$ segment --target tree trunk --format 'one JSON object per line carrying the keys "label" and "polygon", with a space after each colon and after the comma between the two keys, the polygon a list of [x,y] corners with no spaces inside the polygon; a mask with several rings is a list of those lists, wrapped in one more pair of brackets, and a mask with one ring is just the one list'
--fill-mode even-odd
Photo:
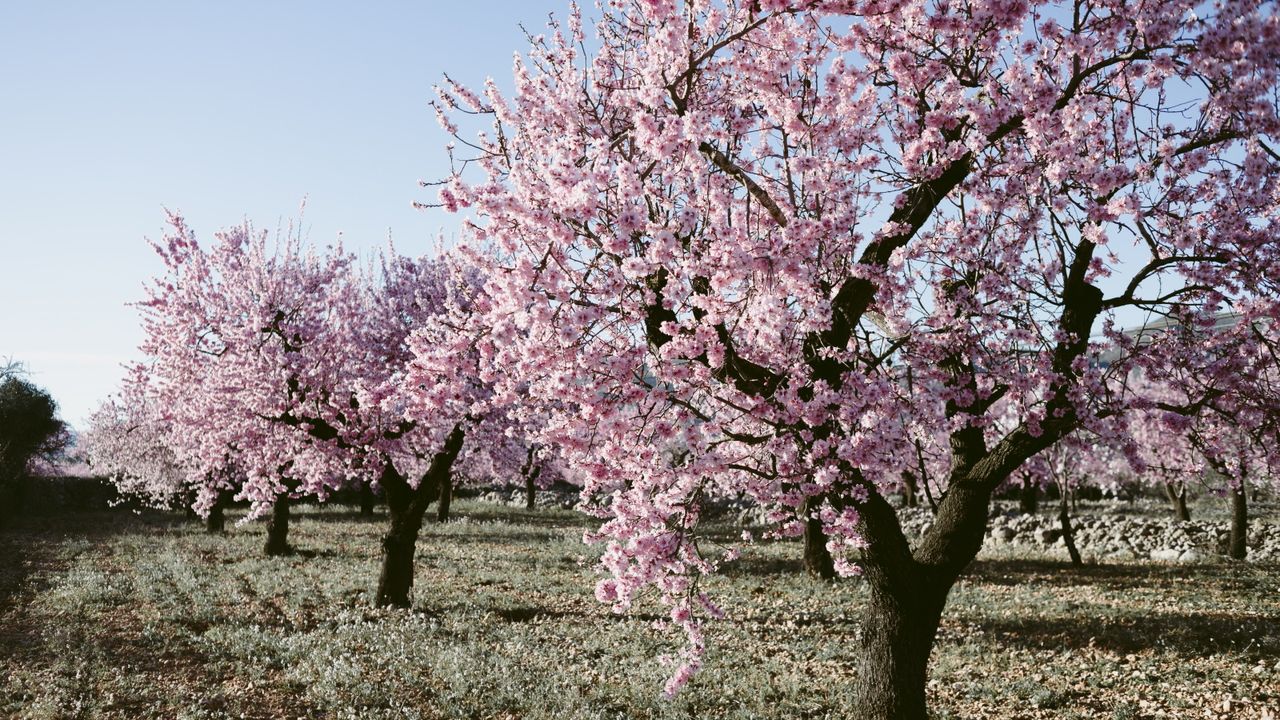
{"label": "tree trunk", "polygon": [[437,522],[444,523],[449,520],[449,516],[453,489],[453,479],[451,473],[441,480],[439,495],[439,500],[437,508]]}
{"label": "tree trunk", "polygon": [[919,506],[919,491],[918,484],[915,474],[909,471],[902,472],[903,484],[903,507],[912,508]]}
{"label": "tree trunk", "polygon": [[277,496],[273,504],[272,513],[267,523],[267,530],[264,551],[267,556],[282,556],[290,554],[292,550],[288,542],[291,500],[288,491]]}
{"label": "tree trunk", "polygon": [[532,446],[528,449],[526,462],[520,470],[525,479],[526,505],[526,510],[533,510],[536,506],[536,481],[540,474],[541,470],[541,466],[535,464],[535,457],[537,450],[537,446]]}
{"label": "tree trunk", "polygon": [[446,439],[440,451],[436,453],[417,488],[412,488],[390,461],[386,459],[380,483],[387,503],[390,526],[383,539],[384,556],[375,601],[376,606],[410,608],[410,593],[413,582],[413,567],[416,542],[426,510],[439,496],[443,484],[450,475],[453,464],[462,447],[464,436],[463,428],[458,424]]}
{"label": "tree trunk", "polygon": [[1060,494],[1059,520],[1063,536],[1063,540],[1069,554],[1071,562],[1074,567],[1079,567],[1083,565],[1082,558],[1075,544],[1068,500],[1068,493],[1066,488],[1062,488]]}
{"label": "tree trunk", "polygon": [[1038,512],[1039,487],[1039,483],[1032,479],[1028,478],[1024,478],[1021,483],[1019,497],[1019,503],[1020,511],[1024,514],[1034,514]]}
{"label": "tree trunk", "polygon": [[387,492],[390,526],[383,539],[384,555],[375,603],[379,607],[410,608],[410,593],[413,582],[413,564],[417,537],[421,528],[424,505],[418,510],[412,501],[391,503],[392,492]]}
{"label": "tree trunk", "polygon": [[925,720],[928,715],[926,708],[926,686],[929,661],[947,592],[939,591],[922,583],[905,592],[891,590],[882,583],[873,582],[862,631],[862,655],[857,682],[854,717],[869,720]]}
{"label": "tree trunk", "polygon": [[817,508],[820,503],[820,498],[808,498],[805,503],[805,521],[803,541],[804,545],[804,562],[807,573],[822,580],[831,580],[836,578],[833,559],[827,547],[827,536],[823,530],[821,521],[811,515]]}
{"label": "tree trunk", "polygon": [[1247,533],[1248,527],[1247,504],[1247,489],[1242,478],[1239,485],[1231,489],[1231,501],[1232,517],[1229,544],[1229,556],[1234,559],[1243,560],[1247,557]]}
{"label": "tree trunk", "polygon": [[1187,504],[1187,493],[1185,483],[1179,482],[1178,483],[1166,482],[1164,485],[1166,494],[1173,506],[1174,511],[1179,520],[1183,522],[1189,522],[1191,518]]}
{"label": "tree trunk", "polygon": [[364,517],[371,517],[374,513],[376,498],[371,486],[365,482],[360,489],[360,515]]}
{"label": "tree trunk", "polygon": [[540,468],[534,468],[531,472],[526,475],[526,484],[525,488],[526,494],[526,510],[534,510],[536,507],[536,495],[537,489],[536,484],[536,480],[540,472]]}
{"label": "tree trunk", "polygon": [[[863,620],[859,666],[854,689],[854,701],[847,716],[868,720],[927,720],[926,689],[929,660],[947,595],[956,578],[980,548],[987,518],[981,499],[968,492],[968,488],[956,487],[940,505],[937,519],[917,552],[925,554],[923,563],[913,554],[892,506],[874,491],[859,507],[861,528],[870,543],[863,552],[864,577],[870,591],[869,601],[861,613]],[[931,537],[942,541],[929,543]]]}
{"label": "tree trunk", "polygon": [[[928,720],[925,702],[928,662],[943,607],[951,587],[981,549],[985,534],[992,493],[1029,459],[1076,428],[1072,393],[1078,386],[1074,366],[1087,350],[1093,322],[1102,308],[1103,292],[1086,281],[1095,244],[1084,239],[1078,245],[1062,289],[1063,309],[1059,325],[1062,337],[1052,352],[1052,369],[1061,379],[1051,384],[1045,420],[1034,429],[1023,423],[989,448],[981,427],[971,423],[950,432],[951,463],[946,494],[938,504],[934,522],[912,548],[895,513],[869,480],[850,467],[848,483],[865,488],[869,497],[857,506],[859,529],[865,541],[862,566],[872,596],[864,614],[862,670],[856,679],[855,700],[848,716],[873,720]],[[948,360],[957,384],[976,390],[977,371],[960,358]],[[968,408],[949,402],[947,415],[955,418]],[[985,413],[990,405],[980,405],[979,414]]]}
{"label": "tree trunk", "polygon": [[229,501],[228,494],[225,490],[218,493],[218,494],[205,522],[207,532],[212,533],[220,533],[225,531],[225,508]]}

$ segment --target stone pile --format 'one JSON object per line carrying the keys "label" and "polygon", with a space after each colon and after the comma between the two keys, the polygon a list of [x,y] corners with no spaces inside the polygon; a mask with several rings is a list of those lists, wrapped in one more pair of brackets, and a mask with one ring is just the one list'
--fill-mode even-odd
{"label": "stone pile", "polygon": [[[1141,560],[1174,563],[1209,563],[1226,555],[1230,527],[1226,521],[1200,520],[1181,522],[1171,515],[1162,516],[1159,509],[1146,507],[1131,513],[1121,508],[1095,509],[1072,516],[1076,547],[1086,559],[1119,562]],[[989,519],[985,547],[1036,550],[1065,557],[1066,549],[1056,511],[1049,509],[1037,514],[1025,514],[997,502]],[[1251,520],[1248,539],[1249,559],[1256,562],[1280,562],[1280,525],[1265,518]],[[709,508],[709,515],[734,522],[740,526],[762,527],[768,524],[765,510],[747,500],[721,500]],[[908,537],[913,539],[924,533],[933,523],[933,514],[926,508],[899,509],[899,516]],[[538,490],[536,501],[538,507],[574,508],[580,498],[573,488]],[[499,487],[484,491],[477,497],[482,501],[523,508],[525,504],[524,490]]]}
{"label": "stone pile", "polygon": [[[571,489],[550,488],[537,490],[535,497],[535,506],[539,508],[551,508],[572,509],[577,505],[579,498],[578,491]],[[522,508],[526,507],[526,496],[524,488],[494,487],[483,491],[476,496],[477,500],[506,506]]]}
{"label": "stone pile", "polygon": [[[1098,559],[1116,561],[1149,560],[1163,562],[1196,563],[1212,561],[1226,554],[1229,535],[1229,523],[1216,521],[1199,521],[1181,522],[1172,516],[1129,515],[1122,512],[1074,515],[1072,519],[1075,543],[1082,555]],[[1025,514],[997,507],[988,523],[987,546],[1021,547],[1066,552],[1057,513]],[[1248,537],[1249,559],[1260,562],[1280,562],[1280,524],[1255,519],[1250,525]],[[932,515],[927,509],[917,508],[899,511],[908,536],[918,536],[932,524]]]}

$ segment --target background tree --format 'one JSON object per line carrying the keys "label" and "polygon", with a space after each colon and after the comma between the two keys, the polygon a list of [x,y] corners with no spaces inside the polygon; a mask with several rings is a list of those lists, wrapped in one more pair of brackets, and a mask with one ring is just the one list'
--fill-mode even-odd
{"label": "background tree", "polygon": [[0,370],[0,508],[0,516],[7,516],[21,504],[21,484],[35,461],[54,462],[70,443],[71,438],[68,427],[58,416],[56,403],[49,394],[23,377],[21,367],[8,362]]}
{"label": "background tree", "polygon": [[131,365],[118,396],[110,398],[91,414],[82,442],[92,467],[112,483],[120,495],[131,498],[148,507],[163,508],[185,507],[204,520],[208,532],[223,532],[225,528],[225,511],[243,483],[243,469],[236,464],[234,447],[222,447],[215,464],[201,464],[193,461],[188,451],[189,445],[199,438],[183,437],[171,411],[174,407],[159,397],[148,368],[140,364]]}
{"label": "background tree", "polygon": [[[455,466],[485,452],[486,384],[480,377],[472,342],[461,334],[481,284],[473,271],[450,259],[406,258],[390,249],[363,267],[340,247],[317,253],[293,231],[273,241],[247,224],[217,233],[207,249],[179,217],[173,216],[171,234],[155,245],[168,270],[152,285],[144,309],[145,345],[160,394],[174,409],[173,418],[186,445],[180,451],[196,468],[216,468],[226,448],[233,448],[246,479],[238,495],[250,502],[252,514],[265,514],[283,494],[325,496],[354,482],[377,485],[387,501],[389,522],[375,602],[379,605],[409,606],[416,543],[426,509],[450,489]],[[280,458],[289,458],[288,485],[281,478]],[[478,438],[470,449],[463,446],[468,434]]]}

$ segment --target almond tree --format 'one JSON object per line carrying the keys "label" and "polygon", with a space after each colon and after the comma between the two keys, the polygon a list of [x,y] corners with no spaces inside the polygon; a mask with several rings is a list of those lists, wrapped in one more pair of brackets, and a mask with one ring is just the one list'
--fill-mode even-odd
{"label": "almond tree", "polygon": [[[1122,379],[1179,351],[1202,371],[1210,389],[1233,380],[1217,363],[1185,346],[1136,343],[1115,328],[1135,309],[1197,324],[1229,306],[1251,317],[1274,316],[1280,253],[1277,243],[1276,85],[1280,19],[1262,2],[881,2],[877,0],[605,1],[589,34],[576,7],[516,62],[514,94],[443,85],[439,110],[456,166],[437,196],[445,210],[468,213],[472,253],[490,264],[491,329],[481,365],[539,401],[571,399],[544,432],[588,478],[584,492],[602,516],[603,567],[610,573],[596,595],[621,611],[650,589],[666,602],[688,641],[667,690],[679,688],[702,663],[704,617],[718,613],[696,580],[721,562],[697,542],[702,502],[710,493],[744,493],[772,509],[782,532],[800,534],[807,520],[819,519],[842,572],[861,572],[868,584],[856,717],[924,718],[928,660],[949,590],[982,546],[992,493],[1029,459],[1081,428],[1107,432],[1102,419],[1124,414],[1136,399]],[[912,465],[913,423],[948,434],[948,467],[934,525],[912,546],[885,495]],[[494,126],[474,138],[460,136],[464,113],[490,116]],[[993,431],[997,403],[1016,413],[1007,430]]]}
{"label": "almond tree", "polygon": [[[413,558],[424,513],[450,483],[455,463],[466,460],[464,438],[496,423],[482,423],[484,384],[478,378],[472,354],[454,337],[479,286],[476,276],[448,260],[404,258],[390,250],[364,267],[340,247],[321,252],[309,250],[295,232],[273,241],[247,224],[218,233],[210,247],[204,249],[180,217],[173,216],[171,233],[155,247],[167,265],[166,275],[154,282],[144,307],[145,351],[150,355],[159,393],[170,407],[185,453],[196,467],[210,467],[231,447],[247,475],[238,496],[251,501],[251,513],[264,513],[286,494],[324,496],[353,482],[377,484],[384,493],[389,509],[389,528],[383,539],[384,554],[375,603],[408,607],[413,577]],[[411,335],[427,348],[416,354],[410,346]],[[417,413],[411,418],[408,390],[413,390]],[[420,360],[412,371],[409,361],[431,355],[435,364]],[[426,413],[423,397],[436,401]]]}
{"label": "almond tree", "polygon": [[[172,426],[148,381],[148,372],[142,364],[129,365],[119,394],[108,398],[89,416],[87,429],[80,439],[91,467],[110,482],[122,497],[129,497],[147,507],[168,509],[194,504],[200,489],[208,481],[215,486],[224,474],[204,474],[191,472],[177,452]],[[215,532],[223,529],[219,502],[200,504],[209,530]]]}
{"label": "almond tree", "polygon": [[[1136,439],[1145,447],[1139,463],[1168,487],[1195,482],[1228,496],[1231,506],[1231,525],[1228,556],[1241,561],[1247,557],[1248,487],[1280,487],[1280,331],[1272,318],[1259,321],[1245,317],[1233,318],[1230,330],[1215,332],[1206,353],[1218,366],[1218,372],[1240,379],[1234,386],[1209,385],[1199,367],[1183,363],[1168,366],[1145,380],[1151,387],[1149,408],[1131,414],[1130,421]],[[1170,333],[1189,346],[1205,347],[1206,330],[1179,325]],[[1185,489],[1181,490],[1179,510],[1185,521]]]}

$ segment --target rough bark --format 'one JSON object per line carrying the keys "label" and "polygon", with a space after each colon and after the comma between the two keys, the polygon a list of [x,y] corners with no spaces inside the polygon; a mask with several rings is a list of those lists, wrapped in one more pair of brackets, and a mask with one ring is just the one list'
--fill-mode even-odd
{"label": "rough bark", "polygon": [[1239,484],[1230,490],[1232,516],[1229,543],[1229,556],[1234,559],[1243,560],[1247,557],[1247,538],[1248,524],[1247,501],[1247,489],[1242,479]]}
{"label": "rough bark", "polygon": [[937,590],[925,582],[915,582],[902,586],[873,582],[863,625],[862,654],[858,678],[857,717],[872,720],[924,720],[927,716],[925,691],[929,661],[947,592]]}
{"label": "rough bark", "polygon": [[1180,521],[1185,522],[1189,522],[1191,518],[1187,504],[1187,492],[1185,484],[1181,482],[1175,483],[1167,481],[1164,485],[1168,499],[1172,503],[1174,512]]}
{"label": "rough bark", "polygon": [[1068,502],[1068,494],[1066,489],[1062,488],[1060,495],[1059,518],[1064,543],[1068,551],[1072,565],[1080,568],[1083,564],[1082,558],[1074,541],[1074,532],[1070,517],[1070,510]]}
{"label": "rough bark", "polygon": [[415,512],[412,501],[392,504],[388,492],[390,527],[383,539],[384,555],[375,604],[381,607],[397,607],[406,608],[410,606],[410,593],[413,582],[413,562],[417,538],[422,522],[422,511]]}
{"label": "rough bark", "polygon": [[[860,508],[862,523],[870,543],[863,556],[864,575],[871,593],[865,610],[859,664],[851,716],[871,720],[926,720],[926,686],[929,660],[946,597],[956,576],[955,567],[968,564],[968,559],[928,555],[925,563],[913,556],[893,510],[883,498],[874,493]],[[972,517],[954,502],[961,493],[949,493],[939,507],[939,523],[946,524],[957,546],[971,544]],[[986,517],[984,510],[977,526],[979,547]]]}
{"label": "rough bark", "polygon": [[411,487],[390,461],[386,460],[380,482],[387,502],[390,525],[383,539],[384,556],[375,601],[377,607],[410,607],[410,594],[413,582],[413,562],[417,539],[426,510],[439,496],[442,483],[449,475],[463,443],[464,433],[460,425],[454,428],[432,460],[431,464],[416,488]]}
{"label": "rough bark", "polygon": [[279,494],[273,503],[272,512],[267,523],[267,530],[264,551],[267,556],[283,556],[291,553],[292,549],[288,542],[291,500],[288,492]]}

